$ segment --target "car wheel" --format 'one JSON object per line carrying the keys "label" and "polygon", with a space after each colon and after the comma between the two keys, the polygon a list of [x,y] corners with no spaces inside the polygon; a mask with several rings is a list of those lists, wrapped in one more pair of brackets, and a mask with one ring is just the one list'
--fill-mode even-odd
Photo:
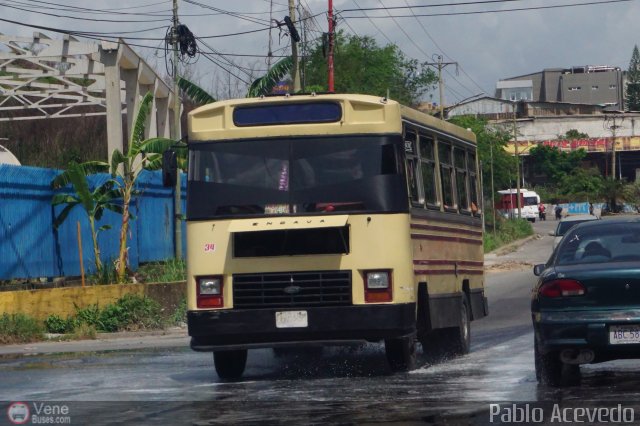
{"label": "car wheel", "polygon": [[242,375],[245,369],[247,358],[247,349],[243,350],[217,351],[213,353],[214,362],[216,371],[221,380],[238,380]]}
{"label": "car wheel", "polygon": [[387,360],[392,371],[409,371],[415,368],[417,363],[417,342],[415,336],[406,337],[397,339],[389,339],[385,340],[385,349]]}
{"label": "car wheel", "polygon": [[534,357],[536,378],[539,383],[554,386],[560,386],[562,379],[563,364],[557,351],[550,352],[543,355],[539,349],[537,341],[534,341]]}
{"label": "car wheel", "polygon": [[443,350],[447,355],[463,355],[468,353],[470,349],[470,312],[468,300],[466,294],[463,293],[462,300],[460,305],[459,322],[459,327],[446,328],[441,331]]}

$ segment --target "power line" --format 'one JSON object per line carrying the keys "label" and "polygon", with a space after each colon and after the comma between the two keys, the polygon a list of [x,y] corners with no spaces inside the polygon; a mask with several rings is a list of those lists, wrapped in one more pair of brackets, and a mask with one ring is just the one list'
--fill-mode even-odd
{"label": "power line", "polygon": [[[405,18],[414,16],[423,17],[455,16],[494,13],[500,13],[524,11],[552,9],[585,6],[618,3],[636,1],[634,0],[603,0],[584,3],[574,3],[559,5],[541,6],[505,9],[487,10],[479,11],[457,12],[438,13],[428,14],[406,15],[378,16],[371,17],[367,16],[348,16],[349,19],[376,18]],[[370,10],[371,9],[346,9],[341,12]],[[438,7],[444,5],[423,5],[421,6],[414,6],[417,7]],[[522,1],[520,0],[494,0],[493,2]],[[482,2],[476,2],[474,3],[465,3],[466,4],[478,4]],[[452,5],[460,5],[464,3],[459,3],[460,4],[449,4]],[[382,9],[378,8],[372,10],[380,10]],[[406,7],[397,7],[401,9]]]}
{"label": "power line", "polygon": [[[404,0],[409,9],[423,31],[427,36],[433,43],[436,48],[447,58],[450,60],[453,60],[439,45],[431,35],[420,20],[415,14],[412,7],[408,4],[408,0]],[[467,78],[474,84],[484,93],[484,89],[478,85],[474,79],[469,76],[461,65],[458,65],[458,67]],[[472,91],[464,85],[458,80],[445,68],[445,72],[450,76],[459,84],[465,89],[472,94]],[[450,90],[455,93],[451,88],[447,86],[447,90]]]}
{"label": "power line", "polygon": [[198,2],[193,0],[182,0],[187,3],[218,12],[218,13],[234,17],[240,19],[245,20],[250,22],[264,25],[269,26],[270,22],[267,20],[260,19],[256,19],[251,17],[244,16],[243,14],[228,11],[211,6],[204,4]]}
{"label": "power line", "polygon": [[94,18],[80,17],[37,11],[32,10],[11,5],[4,3],[0,3],[0,5],[8,8],[42,15],[55,17],[59,18],[98,22],[106,22],[129,23],[134,23],[157,22],[166,21],[166,18],[158,19],[136,20],[110,19],[102,19]]}

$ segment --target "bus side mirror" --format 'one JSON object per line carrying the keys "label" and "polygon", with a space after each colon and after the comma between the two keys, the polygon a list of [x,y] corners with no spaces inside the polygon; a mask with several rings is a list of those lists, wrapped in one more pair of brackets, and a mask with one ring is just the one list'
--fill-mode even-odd
{"label": "bus side mirror", "polygon": [[162,180],[163,186],[167,187],[171,187],[175,186],[177,179],[177,156],[175,151],[171,150],[166,150],[168,151],[163,152],[162,163]]}

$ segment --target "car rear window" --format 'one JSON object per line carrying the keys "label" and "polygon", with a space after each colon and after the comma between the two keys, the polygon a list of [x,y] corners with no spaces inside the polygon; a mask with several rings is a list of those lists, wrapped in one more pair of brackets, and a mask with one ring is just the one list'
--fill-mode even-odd
{"label": "car rear window", "polygon": [[556,232],[557,235],[560,236],[564,235],[570,228],[580,223],[586,222],[590,220],[575,220],[573,221],[562,221],[558,224],[558,228]]}
{"label": "car rear window", "polygon": [[569,229],[557,251],[556,262],[559,265],[611,262],[640,261],[640,223],[606,223],[606,221],[599,221],[595,226],[585,226]]}

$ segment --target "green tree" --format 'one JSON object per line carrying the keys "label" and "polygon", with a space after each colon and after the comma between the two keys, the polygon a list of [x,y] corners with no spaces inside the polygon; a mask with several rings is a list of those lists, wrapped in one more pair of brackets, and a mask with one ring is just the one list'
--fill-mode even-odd
{"label": "green tree", "polygon": [[110,228],[109,224],[105,225],[96,230],[96,222],[100,220],[105,210],[110,210],[122,214],[122,206],[116,201],[121,195],[119,191],[114,188],[115,182],[111,178],[91,191],[86,177],[90,174],[108,170],[108,164],[101,162],[88,162],[81,164],[71,160],[68,165],[67,169],[52,180],[51,184],[54,189],[59,189],[71,184],[75,194],[58,193],[52,198],[52,205],[66,205],[54,220],[54,228],[57,229],[64,223],[72,209],[79,205],[84,209],[89,222],[93,248],[95,265],[98,273],[102,272],[102,264],[98,242],[98,232]]}
{"label": "green tree", "polygon": [[596,168],[585,169],[581,168],[577,168],[570,173],[562,177],[558,185],[558,193],[565,201],[586,201],[584,200],[594,201],[601,194],[604,183],[600,171]]}
{"label": "green tree", "polygon": [[563,139],[572,140],[581,139],[585,139],[589,138],[588,134],[580,132],[576,129],[571,129],[566,132],[567,133],[559,138]]}
{"label": "green tree", "polygon": [[530,151],[530,155],[533,166],[534,172],[538,174],[542,174],[546,176],[551,184],[558,185],[564,177],[570,174],[575,170],[580,167],[582,161],[586,155],[586,150],[580,149],[575,151],[567,152],[562,151],[556,147],[542,145],[534,147]]}
{"label": "green tree", "polygon": [[604,179],[601,191],[599,195],[601,199],[607,202],[612,212],[616,213],[621,211],[624,202],[629,202],[633,203],[637,202],[637,187],[633,184],[628,183],[623,179],[617,179],[614,177],[608,177]]}
{"label": "green tree", "polygon": [[[335,37],[334,61],[335,91],[339,93],[358,93],[374,95],[383,97],[388,95],[393,99],[407,105],[414,105],[418,104],[422,96],[434,87],[438,77],[425,63],[421,63],[414,59],[408,59],[396,45],[387,45],[381,48],[372,37],[366,36],[349,35],[341,31]],[[327,90],[327,62],[324,49],[321,40],[312,48],[304,70],[308,91],[313,87]]]}
{"label": "green tree", "polygon": [[626,107],[628,111],[640,111],[640,52],[637,45],[635,44],[627,73],[626,102]]}
{"label": "green tree", "polygon": [[489,126],[487,120],[482,118],[477,118],[470,115],[452,117],[449,121],[452,123],[464,128],[469,129],[474,132],[477,138],[477,142],[478,158],[482,165],[484,187],[483,189],[485,194],[491,194],[491,160],[493,157],[493,179],[495,191],[511,187],[516,175],[516,159],[505,150],[507,143],[510,139],[511,135],[502,129]]}

